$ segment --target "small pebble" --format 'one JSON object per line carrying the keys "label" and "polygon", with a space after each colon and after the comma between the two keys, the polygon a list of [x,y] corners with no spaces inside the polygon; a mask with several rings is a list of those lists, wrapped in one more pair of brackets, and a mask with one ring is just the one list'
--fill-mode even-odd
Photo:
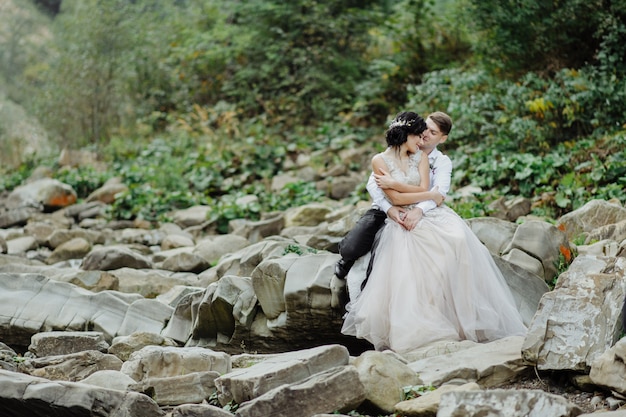
{"label": "small pebble", "polygon": [[602,407],[603,407],[604,399],[602,396],[596,395],[591,399],[590,404],[594,409],[598,409]]}
{"label": "small pebble", "polygon": [[625,401],[614,397],[608,397],[606,400],[609,409],[612,410],[616,410],[625,404]]}

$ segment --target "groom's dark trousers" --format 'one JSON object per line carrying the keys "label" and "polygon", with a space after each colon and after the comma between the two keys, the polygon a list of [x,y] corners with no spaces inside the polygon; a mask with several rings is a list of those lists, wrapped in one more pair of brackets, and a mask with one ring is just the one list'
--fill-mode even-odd
{"label": "groom's dark trousers", "polygon": [[352,230],[343,238],[339,244],[339,253],[341,257],[336,266],[335,272],[338,277],[343,279],[356,260],[366,254],[372,249],[377,233],[384,224],[387,217],[385,212],[371,207],[357,222]]}

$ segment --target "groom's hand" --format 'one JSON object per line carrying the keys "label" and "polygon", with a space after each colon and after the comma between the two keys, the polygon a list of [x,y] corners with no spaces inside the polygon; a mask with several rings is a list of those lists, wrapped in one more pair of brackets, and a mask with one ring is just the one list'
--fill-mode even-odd
{"label": "groom's hand", "polygon": [[415,208],[407,212],[404,218],[404,226],[406,230],[412,230],[419,222],[423,216],[423,212],[421,208],[415,206]]}
{"label": "groom's hand", "polygon": [[433,191],[437,191],[433,200],[434,200],[437,205],[437,206],[441,206],[445,199],[445,196],[442,194],[438,192],[438,186],[436,186],[431,190]]}
{"label": "groom's hand", "polygon": [[387,212],[387,216],[391,219],[403,226],[404,226],[404,221],[403,219],[406,213],[404,209],[401,208],[396,206],[392,206]]}

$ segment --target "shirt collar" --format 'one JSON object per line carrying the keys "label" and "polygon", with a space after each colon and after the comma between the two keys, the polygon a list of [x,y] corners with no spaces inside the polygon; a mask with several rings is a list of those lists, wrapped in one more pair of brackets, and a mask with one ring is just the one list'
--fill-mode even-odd
{"label": "shirt collar", "polygon": [[439,154],[441,154],[441,152],[436,148],[429,154],[428,155],[428,159],[431,160],[436,159]]}

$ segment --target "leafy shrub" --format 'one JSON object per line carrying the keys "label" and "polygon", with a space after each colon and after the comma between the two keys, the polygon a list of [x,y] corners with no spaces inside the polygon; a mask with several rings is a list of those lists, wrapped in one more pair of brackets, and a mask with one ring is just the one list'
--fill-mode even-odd
{"label": "leafy shrub", "polygon": [[369,60],[366,74],[359,83],[353,109],[355,119],[379,125],[385,122],[387,117],[396,113],[397,109],[405,105],[407,98],[407,85],[420,83],[425,73],[444,68],[462,66],[471,55],[471,46],[463,12],[464,1],[401,0],[387,3],[388,10],[382,10],[386,17],[373,33],[367,55]]}
{"label": "leafy shrub", "polygon": [[[549,81],[530,72],[516,83],[496,79],[483,71],[462,71],[458,69],[448,69],[427,74],[423,83],[410,88],[409,106],[424,114],[435,109],[446,111],[452,116],[454,123],[450,138],[442,147],[454,160],[453,182],[455,186],[474,185],[486,190],[497,189],[499,194],[521,195],[539,199],[543,194],[551,198],[541,198],[541,204],[535,208],[555,216],[579,207],[591,198],[602,196],[624,200],[624,168],[623,133],[620,122],[626,112],[626,104],[613,102],[609,110],[603,104],[607,99],[622,96],[614,89],[626,84],[616,79],[612,83],[597,69],[589,67],[579,71],[561,70]],[[593,132],[597,135],[596,139],[589,135]]]}
{"label": "leafy shrub", "polygon": [[201,203],[201,196],[195,195],[191,193],[183,191],[160,189],[153,188],[148,185],[140,186],[136,184],[131,184],[128,191],[121,194],[116,199],[108,208],[108,214],[112,219],[123,220],[129,220],[140,219],[152,222],[165,221],[170,221],[168,215],[172,210],[187,208]]}
{"label": "leafy shrub", "polygon": [[15,168],[12,168],[6,171],[4,169],[0,170],[0,191],[10,191],[23,183],[32,173],[38,165],[39,161],[32,158],[28,158]]}
{"label": "leafy shrub", "polygon": [[306,253],[317,253],[317,250],[313,248],[306,248],[306,250],[305,250],[300,246],[296,244],[291,244],[284,248],[283,255],[284,256],[290,253],[294,253],[300,256]]}
{"label": "leafy shrub", "polygon": [[259,220],[262,209],[258,201],[250,202],[252,203],[242,204],[240,198],[246,194],[240,193],[223,195],[217,202],[211,214],[211,219],[215,220],[216,222],[218,232],[223,233],[228,233],[228,225],[231,220],[236,219],[246,219],[254,221]]}
{"label": "leafy shrub", "polygon": [[71,186],[76,192],[79,199],[85,198],[104,184],[109,177],[110,173],[95,170],[93,167],[87,166],[80,166],[72,169],[63,169],[56,172],[55,178],[60,181]]}
{"label": "leafy shrub", "polygon": [[375,12],[381,2],[376,0],[356,1],[333,0],[322,2],[299,0],[288,2],[265,0],[236,3],[234,22],[241,31],[252,35],[250,42],[241,49],[241,53],[229,66],[230,77],[225,81],[223,90],[229,101],[235,102],[250,114],[266,114],[273,120],[289,127],[302,123],[307,124],[316,120],[329,120],[350,107],[355,84],[362,76],[365,68],[364,51],[367,46],[370,28],[378,23],[380,15]]}
{"label": "leafy shrub", "polygon": [[77,146],[99,142],[108,138],[112,130],[124,119],[123,110],[129,101],[124,93],[124,81],[127,76],[126,55],[133,45],[130,41],[134,29],[128,17],[136,14],[136,8],[129,1],[117,0],[104,2],[90,0],[78,2],[64,2],[64,13],[59,14],[54,21],[55,41],[50,47],[54,48],[47,63],[47,69],[38,74],[37,81],[40,85],[38,99],[33,105],[38,109],[38,114],[50,132],[54,133],[63,146],[73,145]]}
{"label": "leafy shrub", "polygon": [[567,0],[556,2],[529,0],[471,0],[470,14],[477,31],[484,34],[476,45],[478,51],[486,60],[505,74],[523,74],[528,71],[547,71],[554,73],[563,68],[579,68],[592,61],[601,41],[602,34],[598,30],[604,20],[614,12],[607,9],[601,1],[577,0]]}
{"label": "leafy shrub", "polygon": [[281,211],[293,207],[304,205],[309,203],[321,201],[325,196],[324,192],[317,189],[314,183],[299,181],[301,182],[288,183],[278,193],[265,193],[262,199],[264,207],[270,211]]}

